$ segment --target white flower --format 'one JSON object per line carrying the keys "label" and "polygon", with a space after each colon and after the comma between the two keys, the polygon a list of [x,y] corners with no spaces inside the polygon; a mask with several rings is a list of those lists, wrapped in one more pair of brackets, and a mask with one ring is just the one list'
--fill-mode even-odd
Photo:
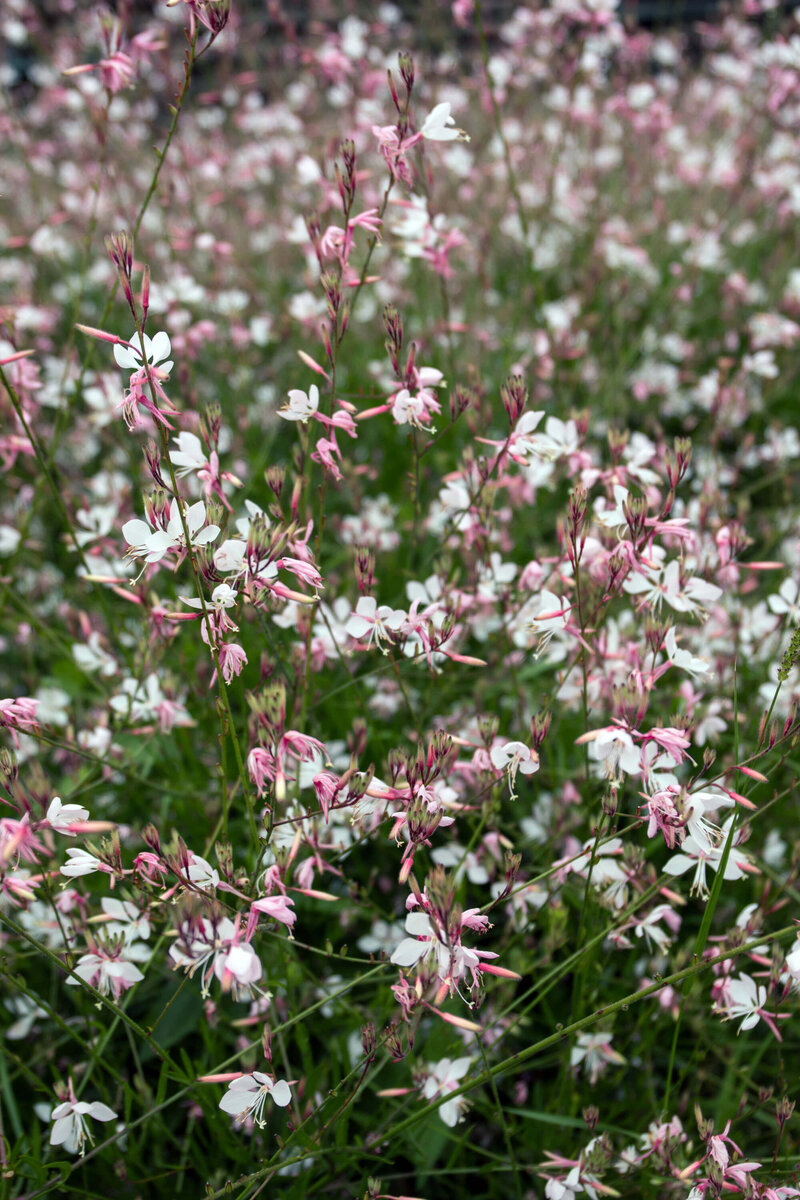
{"label": "white flower", "polygon": [[407,932],[410,936],[404,939],[391,955],[391,963],[403,967],[410,967],[415,965],[432,951],[437,944],[436,935],[429,917],[423,912],[410,912],[406,918],[405,927]]}
{"label": "white flower", "polygon": [[631,774],[639,773],[641,766],[641,755],[627,731],[614,725],[597,731],[589,747],[589,757],[602,764],[605,776],[610,779],[620,779],[620,772]]}
{"label": "white flower", "polygon": [[235,539],[227,539],[215,550],[213,558],[215,567],[220,571],[233,573],[237,575],[243,572],[247,566],[246,560],[247,542],[243,540],[234,538]]}
{"label": "white flower", "polygon": [[701,790],[687,794],[685,803],[686,809],[685,817],[687,834],[693,842],[709,853],[717,853],[724,841],[721,830],[715,823],[706,819],[706,813],[715,811],[721,808],[730,808],[735,801],[726,796],[722,796],[712,791]]}
{"label": "white flower", "polygon": [[287,420],[305,422],[319,409],[319,392],[317,386],[312,383],[307,394],[299,389],[293,389],[288,392],[289,403],[278,411],[278,415]]}
{"label": "white flower", "polygon": [[122,936],[127,947],[138,938],[147,939],[150,933],[149,918],[135,904],[129,901],[121,901],[115,898],[102,897],[101,904],[104,913],[113,918],[105,927],[106,933],[112,937]]}
{"label": "white flower", "polygon": [[[166,377],[174,366],[172,361],[165,361],[169,356],[171,349],[170,339],[166,332],[161,331],[151,339],[147,334],[143,335],[145,353],[147,361],[151,367],[157,367],[162,377]],[[135,330],[130,340],[131,345],[125,347],[117,343],[114,347],[114,356],[118,366],[124,369],[138,371],[143,365],[138,334]]]}
{"label": "white flower", "polygon": [[67,836],[75,836],[74,831],[69,827],[75,822],[81,822],[89,820],[89,811],[81,806],[73,804],[64,804],[59,797],[54,797],[47,810],[46,819],[53,829]]}
{"label": "white flower", "polygon": [[391,633],[400,631],[407,618],[407,614],[401,610],[393,610],[388,606],[379,606],[373,597],[362,596],[358,602],[355,611],[345,625],[346,632],[360,641],[367,635],[367,644],[371,645],[374,639],[378,643],[391,640]]}
{"label": "white flower", "polygon": [[11,526],[6,524],[0,524],[0,556],[7,556],[16,552],[21,538],[21,534]]}
{"label": "white flower", "polygon": [[86,1116],[105,1122],[114,1120],[117,1114],[106,1105],[98,1101],[90,1103],[80,1102],[73,1099],[59,1104],[52,1111],[51,1118],[54,1122],[50,1137],[50,1144],[63,1146],[66,1152],[84,1154],[84,1144],[87,1139],[92,1143],[92,1138],[86,1126]]}
{"label": "white flower", "polygon": [[[214,588],[210,601],[206,600],[206,607],[216,612],[234,607],[238,598],[237,592],[227,583],[221,583]],[[203,601],[199,598],[192,598],[180,597],[184,603],[196,609],[202,609]],[[214,556],[215,562],[220,555],[220,551],[217,551]],[[221,549],[230,544],[226,542]]]}
{"label": "white flower", "polygon": [[262,1114],[265,1103],[268,1097],[279,1107],[287,1107],[291,1102],[291,1092],[287,1081],[274,1079],[263,1073],[255,1071],[231,1082],[219,1105],[220,1109],[235,1116],[237,1123],[242,1123],[250,1116],[262,1129],[266,1123]]}
{"label": "white flower", "polygon": [[219,885],[220,879],[218,873],[207,860],[194,854],[187,870],[188,879],[195,885],[203,890],[210,890],[215,888]]}
{"label": "white flower", "polygon": [[610,1032],[597,1033],[580,1034],[577,1039],[577,1044],[570,1053],[570,1066],[577,1066],[582,1063],[589,1076],[590,1085],[594,1086],[598,1078],[611,1062],[620,1065],[626,1062],[622,1055],[612,1049],[610,1044],[613,1036]]}
{"label": "white flower", "polygon": [[565,422],[558,418],[550,416],[545,421],[545,432],[538,435],[535,440],[534,451],[536,456],[547,461],[553,461],[577,452],[579,448],[579,439],[576,421],[570,419]]}
{"label": "white flower", "polygon": [[103,868],[100,860],[86,850],[79,848],[68,848],[67,854],[70,861],[61,866],[60,873],[68,877],[77,877],[89,874]]}
{"label": "white flower", "polygon": [[228,991],[233,981],[244,991],[260,979],[263,970],[261,962],[250,944],[243,942],[232,945],[228,951],[217,955],[214,962],[214,973],[221,982],[223,991]]}
{"label": "white flower", "polygon": [[[453,1060],[446,1058],[430,1066],[429,1073],[423,1088],[423,1096],[429,1100],[455,1091],[471,1066],[471,1060],[468,1056]],[[466,1104],[465,1097],[459,1096],[448,1100],[439,1107],[438,1111],[441,1118],[449,1127],[454,1127],[462,1117]]]}
{"label": "white flower", "polygon": [[763,1008],[767,1001],[767,991],[765,986],[756,984],[754,980],[748,976],[740,974],[738,979],[729,981],[725,990],[727,998],[726,1008],[726,1020],[740,1017],[744,1017],[737,1032],[752,1028],[759,1023],[759,1010]]}
{"label": "white flower", "polygon": [[430,140],[444,141],[459,140],[470,141],[469,137],[460,129],[455,127],[455,121],[451,113],[451,106],[449,102],[444,102],[435,106],[433,110],[427,115],[420,130],[422,136]]}
{"label": "white flower", "polygon": [[766,349],[757,351],[752,355],[744,355],[742,362],[743,370],[763,378],[770,379],[778,378],[779,369],[774,359],[773,350]]}
{"label": "white flower", "polygon": [[110,533],[118,511],[115,503],[98,504],[86,509],[79,509],[76,514],[77,523],[84,527],[75,534],[75,540],[78,546],[82,547],[93,541]]}
{"label": "white flower", "polygon": [[[669,875],[676,876],[684,874],[694,867],[695,875],[690,891],[695,892],[703,899],[707,898],[706,866],[715,871],[719,868],[733,817],[729,819],[720,831],[720,845],[710,849],[691,835],[687,836],[681,847],[681,852],[672,856],[662,869]],[[744,854],[733,846],[730,852],[723,876],[726,881],[734,881],[742,878],[749,861]]]}
{"label": "white flower", "polygon": [[595,520],[604,527],[610,529],[616,529],[626,524],[627,520],[623,506],[629,502],[630,494],[627,489],[616,483],[613,487],[614,503],[615,507],[604,497],[598,497],[594,507]]}
{"label": "white flower", "polygon": [[[527,630],[533,631],[537,638],[537,647],[536,656],[543,652],[553,635],[564,631],[568,622],[570,606],[566,601],[560,599],[551,591],[544,589],[539,597],[525,604],[526,615],[530,618],[526,626]],[[525,644],[526,639],[519,642],[515,636],[516,645]]]}
{"label": "white flower", "polygon": [[623,585],[625,591],[631,594],[644,594],[647,602],[658,610],[663,598],[675,611],[699,614],[701,618],[705,615],[703,606],[716,600],[722,595],[722,589],[698,577],[688,577],[681,580],[681,567],[678,560],[673,560],[663,570],[659,567],[648,570],[646,574],[634,574],[627,577]]}
{"label": "white flower", "polygon": [[[128,522],[122,527],[122,533],[130,548],[128,552],[132,557],[143,557],[146,563],[159,562],[169,551],[185,547],[185,538],[178,500],[172,499],[168,523],[165,529],[153,528],[143,520],[135,519]],[[190,544],[194,546],[203,546],[213,541],[220,532],[219,526],[211,524],[203,528],[207,516],[203,500],[185,508],[184,517]]]}
{"label": "white flower", "polygon": [[20,1040],[25,1039],[29,1036],[32,1026],[39,1017],[46,1017],[48,1012],[24,995],[20,995],[4,1000],[5,1007],[18,1018],[4,1032],[4,1036],[10,1040]]}
{"label": "white flower", "polygon": [[109,676],[115,674],[118,668],[116,660],[107,652],[103,648],[100,641],[100,636],[97,631],[93,631],[85,644],[74,644],[72,648],[73,657],[78,666],[87,672],[99,671],[102,676]]}
{"label": "white flower", "polygon": [[[125,989],[141,981],[144,977],[141,971],[129,959],[135,946],[128,946],[113,957],[88,951],[80,957],[74,968],[74,975],[69,976],[66,981],[68,985],[79,986],[76,976],[92,986],[102,995],[112,994],[117,1000]],[[136,954],[141,960],[150,957],[149,947],[144,946],[142,950],[136,949]]]}
{"label": "white flower", "polygon": [[518,741],[510,741],[502,745],[494,745],[490,752],[490,759],[495,769],[507,771],[511,798],[516,799],[514,788],[515,779],[518,771],[527,776],[537,772],[539,768],[539,759],[537,753]]}
{"label": "white flower", "polygon": [[177,473],[178,477],[184,477],[193,471],[198,470],[207,465],[207,461],[201,440],[194,434],[190,432],[181,432],[175,440],[178,444],[178,449],[169,452],[171,462],[178,468]]}
{"label": "white flower", "polygon": [[692,676],[703,675],[707,676],[711,674],[711,665],[707,660],[693,655],[690,651],[682,649],[677,646],[676,630],[672,626],[668,631],[665,638],[665,649],[670,662],[675,666],[686,671]]}
{"label": "white flower", "polygon": [[770,610],[777,615],[790,617],[795,624],[800,618],[800,604],[798,604],[798,595],[800,589],[795,581],[789,578],[783,581],[779,589],[779,593],[769,596],[767,602]]}
{"label": "white flower", "polygon": [[788,971],[796,983],[800,981],[800,941],[796,941],[793,949],[786,955],[785,964]]}

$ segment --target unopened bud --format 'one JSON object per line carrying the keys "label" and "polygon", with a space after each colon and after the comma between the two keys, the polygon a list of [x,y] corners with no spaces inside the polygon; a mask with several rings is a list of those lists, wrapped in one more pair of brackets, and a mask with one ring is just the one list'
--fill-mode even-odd
{"label": "unopened bud", "polygon": [[635,542],[644,530],[647,511],[647,500],[642,497],[630,497],[628,501],[623,501],[622,510],[632,538]]}
{"label": "unopened bud", "polygon": [[371,1059],[374,1057],[377,1041],[374,1023],[370,1022],[361,1027],[361,1041],[364,1054],[367,1059]]}
{"label": "unopened bud", "polygon": [[286,467],[282,465],[271,465],[266,468],[264,474],[265,480],[268,486],[275,496],[276,500],[280,500],[286,477]]}
{"label": "unopened bud", "polygon": [[229,881],[233,878],[233,860],[232,847],[229,841],[215,844],[215,853],[221,874]]}
{"label": "unopened bud", "polygon": [[451,391],[449,397],[449,403],[451,420],[454,421],[474,404],[474,393],[467,387],[460,385],[456,385]]}
{"label": "unopened bud", "polygon": [[0,777],[2,777],[2,783],[6,790],[10,793],[18,777],[18,765],[16,755],[5,746],[0,749]]}
{"label": "unopened bud", "polygon": [[532,746],[538,753],[541,749],[550,727],[552,716],[550,709],[545,709],[536,713],[532,719],[531,724],[531,742]]}
{"label": "unopened bud", "polygon": [[606,816],[613,818],[616,815],[618,806],[618,792],[616,787],[612,785],[604,795],[602,801],[602,810]]}
{"label": "unopened bud", "polygon": [[522,377],[518,375],[511,375],[501,387],[501,398],[508,417],[511,429],[515,427],[527,404],[528,398],[528,391]]}
{"label": "unopened bud", "polygon": [[401,1036],[395,1023],[384,1028],[384,1043],[394,1062],[400,1062],[405,1056],[405,1052],[403,1048]]}
{"label": "unopened bud", "polygon": [[150,305],[150,269],[149,265],[145,265],[143,272],[141,294],[142,320],[142,326],[146,325],[146,320]]}
{"label": "unopened bud", "polygon": [[354,565],[357,585],[362,596],[370,594],[374,584],[375,556],[374,552],[371,548],[357,545],[354,549]]}
{"label": "unopened bud", "polygon": [[157,487],[161,489],[166,489],[166,484],[160,469],[160,450],[157,444],[150,438],[143,449],[144,455],[148,471]]}
{"label": "unopened bud", "polygon": [[629,440],[629,432],[609,428],[607,435],[612,460],[615,465],[619,462]]}
{"label": "unopened bud", "polygon": [[410,54],[401,51],[398,55],[398,66],[409,100],[414,85],[415,77],[415,72],[413,60]]}
{"label": "unopened bud", "polygon": [[361,717],[356,717],[353,721],[347,739],[349,752],[358,759],[365,753],[368,739],[368,728],[365,720]]}
{"label": "unopened bud", "polygon": [[110,257],[120,276],[121,280],[130,283],[132,273],[133,253],[133,240],[125,230],[105,236],[105,244]]}
{"label": "unopened bud", "polygon": [[781,1130],[793,1114],[796,1106],[795,1102],[790,1100],[788,1096],[784,1096],[776,1103],[776,1119]]}
{"label": "unopened bud", "polygon": [[160,839],[158,831],[152,823],[147,823],[141,832],[141,835],[143,839],[153,852],[159,855],[161,854]]}

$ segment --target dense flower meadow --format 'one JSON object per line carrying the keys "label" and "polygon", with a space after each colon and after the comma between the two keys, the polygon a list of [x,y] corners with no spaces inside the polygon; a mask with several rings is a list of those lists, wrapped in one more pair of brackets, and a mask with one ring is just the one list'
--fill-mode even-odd
{"label": "dense flower meadow", "polygon": [[645,29],[610,0],[357,6],[165,0],[103,8],[68,0],[5,0],[0,231],[0,588],[0,980],[0,1196],[460,1198],[799,1198],[800,866],[797,781],[800,770],[800,440],[797,414],[800,307],[800,16],[769,0],[733,3],[711,23]]}

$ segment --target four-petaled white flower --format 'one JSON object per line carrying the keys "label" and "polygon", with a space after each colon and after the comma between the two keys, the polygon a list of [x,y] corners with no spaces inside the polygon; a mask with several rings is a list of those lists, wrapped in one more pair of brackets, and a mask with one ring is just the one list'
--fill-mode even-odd
{"label": "four-petaled white flower", "polygon": [[[237,602],[238,594],[228,583],[221,583],[214,588],[210,600],[206,600],[206,608],[216,612],[234,607]],[[182,602],[196,609],[202,609],[204,603],[199,597],[191,598],[181,597]]]}
{"label": "four-petaled white flower", "polygon": [[[147,334],[143,335],[144,346],[146,359],[151,368],[156,368],[162,378],[167,377],[173,366],[173,361],[166,361],[171,351],[171,345],[168,333],[161,331],[151,339]],[[138,333],[134,331],[128,347],[118,344],[114,345],[114,357],[119,367],[136,371],[140,370],[144,364],[141,353]]]}
{"label": "four-petaled white flower", "polygon": [[[391,641],[391,634],[400,631],[407,618],[407,614],[401,610],[393,610],[388,606],[379,606],[373,597],[364,596],[359,599],[355,611],[345,625],[346,632],[360,641],[366,640],[371,645],[374,640],[378,643]],[[388,653],[388,649],[384,649],[383,653]]]}
{"label": "four-petaled white flower", "polygon": [[570,1051],[570,1065],[574,1067],[583,1063],[584,1070],[588,1073],[590,1085],[594,1086],[598,1078],[605,1070],[610,1062],[619,1065],[626,1063],[624,1057],[611,1047],[612,1035],[609,1031],[597,1033],[580,1034],[577,1039],[577,1045]]}
{"label": "four-petaled white flower", "polygon": [[537,772],[539,768],[539,758],[536,752],[529,749],[524,743],[517,741],[510,741],[502,745],[494,745],[490,752],[490,759],[496,770],[507,770],[511,800],[517,798],[514,789],[515,780],[518,771],[527,776]]}
{"label": "four-petaled white flower", "polygon": [[51,1118],[54,1122],[50,1137],[50,1144],[63,1146],[67,1152],[85,1155],[84,1144],[87,1139],[92,1143],[92,1138],[86,1125],[86,1116],[105,1122],[114,1120],[117,1114],[102,1102],[97,1101],[90,1103],[76,1100],[72,1098],[56,1106],[51,1113]]}
{"label": "four-petaled white flower", "polygon": [[434,107],[432,111],[427,115],[420,129],[421,136],[429,140],[446,141],[457,140],[470,141],[468,135],[462,130],[455,126],[455,120],[451,113],[451,106],[449,102],[442,102]]}
{"label": "four-petaled white flower", "polygon": [[147,914],[130,901],[121,901],[111,897],[103,897],[101,901],[103,912],[112,919],[105,927],[106,933],[111,937],[121,936],[127,946],[135,942],[137,938],[148,939],[150,932],[150,924]]}
{"label": "four-petaled white flower", "polygon": [[262,1129],[266,1123],[262,1114],[267,1098],[280,1107],[287,1107],[291,1102],[291,1092],[287,1081],[274,1079],[263,1073],[257,1071],[250,1074],[244,1075],[230,1083],[228,1090],[220,1102],[219,1107],[235,1117],[240,1125],[250,1116]]}
{"label": "four-petaled white flower", "polygon": [[403,939],[393,952],[390,960],[392,964],[407,968],[415,965],[430,953],[439,947],[435,931],[429,916],[420,910],[407,914],[405,926],[407,932],[410,936]]}
{"label": "four-petaled white flower", "polygon": [[214,963],[214,973],[222,985],[222,991],[229,992],[234,982],[244,993],[261,978],[263,967],[256,953],[248,942],[233,944],[228,951],[218,954]]}
{"label": "four-petaled white flower", "polygon": [[312,384],[307,393],[299,389],[293,389],[288,392],[289,401],[287,405],[278,410],[278,415],[287,420],[304,422],[317,412],[319,405],[319,392],[317,386]]}
{"label": "four-petaled white flower", "polygon": [[208,462],[201,439],[191,432],[184,431],[179,433],[176,439],[179,449],[169,451],[170,460],[177,469],[176,473],[178,477],[183,477],[206,466]]}
{"label": "four-petaled white flower", "polygon": [[99,870],[107,870],[98,858],[89,852],[81,848],[70,848],[66,851],[70,861],[62,865],[60,869],[61,874],[70,877],[77,877],[89,874]]}
{"label": "four-petaled white flower", "polygon": [[206,859],[193,853],[192,860],[187,869],[188,878],[194,885],[205,891],[216,889],[220,882],[220,878],[218,873]]}
{"label": "four-petaled white flower", "polygon": [[[159,562],[169,551],[185,547],[185,537],[178,500],[172,500],[167,528],[153,528],[145,521],[138,519],[131,520],[122,527],[122,533],[130,548],[128,552],[131,557],[141,557],[148,563]],[[191,545],[202,546],[214,541],[220,531],[219,525],[211,524],[204,527],[206,514],[204,501],[199,501],[185,509],[184,518]]]}
{"label": "four-petaled white flower", "polygon": [[74,975],[67,977],[67,985],[78,986],[78,978],[91,985],[102,995],[112,994],[117,1001],[126,989],[143,980],[144,976],[132,960],[134,958],[144,961],[150,958],[150,948],[143,943],[133,943],[121,948],[98,946],[98,952],[88,952],[80,956],[74,968]]}
{"label": "four-petaled white flower", "polygon": [[778,594],[774,594],[768,597],[767,603],[771,611],[777,615],[789,617],[793,623],[800,619],[800,586],[792,579],[785,579],[780,587]]}
{"label": "four-petaled white flower", "polygon": [[750,977],[740,973],[738,979],[728,981],[725,989],[726,1001],[724,1005],[726,1012],[725,1020],[742,1017],[737,1034],[758,1024],[762,1010],[767,1002],[767,988],[763,985],[759,985]]}
{"label": "four-petaled white flower", "polygon": [[[446,1058],[430,1066],[428,1075],[423,1087],[423,1096],[430,1100],[455,1091],[471,1066],[471,1060],[468,1056],[453,1060]],[[462,1118],[467,1102],[465,1096],[458,1096],[447,1100],[439,1107],[438,1111],[441,1118],[449,1127],[454,1127]]]}
{"label": "four-petaled white flower", "polygon": [[[719,845],[710,848],[707,841],[698,841],[697,837],[688,835],[681,846],[681,852],[672,856],[664,866],[663,871],[672,876],[681,875],[694,868],[695,872],[694,879],[690,889],[691,894],[697,893],[702,899],[708,898],[708,890],[706,876],[706,867],[718,871],[723,855],[725,845],[733,818],[729,818],[719,831]],[[722,877],[727,881],[742,879],[745,871],[750,865],[746,855],[734,845],[731,849]]]}
{"label": "four-petaled white flower", "polygon": [[695,656],[689,651],[678,647],[676,630],[672,626],[666,634],[664,646],[669,660],[673,665],[688,672],[691,676],[702,675],[708,676],[712,673],[711,666],[708,660]]}
{"label": "four-petaled white flower", "polygon": [[71,828],[72,823],[88,821],[89,817],[89,811],[81,806],[74,804],[64,804],[59,797],[53,797],[46,814],[46,819],[52,829],[67,836],[75,836],[75,832]]}

